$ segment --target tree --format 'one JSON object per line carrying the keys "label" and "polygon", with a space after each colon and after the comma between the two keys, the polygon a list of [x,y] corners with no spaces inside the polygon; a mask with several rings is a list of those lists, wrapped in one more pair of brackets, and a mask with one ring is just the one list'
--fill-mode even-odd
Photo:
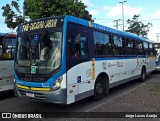
{"label": "tree", "polygon": [[129,25],[128,30],[125,31],[128,32],[133,33],[139,35],[137,36],[147,37],[150,27],[152,27],[152,23],[150,23],[148,22],[145,26],[145,24],[138,20],[140,16],[141,15],[134,15],[132,19],[133,20],[128,19],[127,22]]}
{"label": "tree", "polygon": [[[13,29],[15,29],[17,26],[18,25],[24,22],[22,21],[24,20],[21,14],[20,7],[18,4],[18,0],[15,1],[12,1],[10,5],[8,4],[7,4],[4,6],[2,8],[3,11],[2,16],[5,17],[5,24],[7,24],[7,27]],[[16,11],[13,10],[14,8],[15,10]],[[18,12],[19,15],[17,15]]]}
{"label": "tree", "polygon": [[83,5],[85,4],[78,0],[26,0],[25,4],[27,9],[26,14],[27,15],[32,19],[36,19],[40,18],[53,16],[66,15],[71,15],[88,20],[90,21],[90,20],[94,21],[92,19],[92,15],[90,15],[88,11],[86,9],[87,6]]}

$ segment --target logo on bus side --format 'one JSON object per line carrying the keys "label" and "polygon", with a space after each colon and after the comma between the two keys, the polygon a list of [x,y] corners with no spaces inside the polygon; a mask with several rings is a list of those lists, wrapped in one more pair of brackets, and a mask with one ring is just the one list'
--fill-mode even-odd
{"label": "logo on bus side", "polygon": [[114,67],[123,67],[123,62],[118,62],[116,63],[108,63],[108,66],[109,68]]}

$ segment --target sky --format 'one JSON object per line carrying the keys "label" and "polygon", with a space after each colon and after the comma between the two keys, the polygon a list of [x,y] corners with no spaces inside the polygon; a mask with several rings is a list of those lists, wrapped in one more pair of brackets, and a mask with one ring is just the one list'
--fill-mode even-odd
{"label": "sky", "polygon": [[[128,26],[126,22],[127,19],[132,19],[135,14],[138,15],[140,15],[139,20],[146,24],[149,22],[153,24],[153,25],[150,29],[148,36],[148,38],[156,42],[158,40],[157,38],[157,34],[159,37],[159,43],[160,41],[160,34],[158,34],[156,33],[160,33],[160,9],[159,4],[160,6],[160,1],[158,0],[128,0],[123,4],[124,12],[124,25],[126,30]],[[87,9],[92,16],[92,17],[94,20],[94,22],[99,24],[113,28],[116,23],[113,21],[116,20],[120,19],[122,20],[122,4],[118,3],[120,2],[123,2],[125,0],[81,0],[87,7]],[[2,15],[2,9],[0,9],[0,32],[11,32],[12,30],[7,28],[7,27],[4,23],[4,18]],[[12,0],[1,0],[0,7],[1,8],[8,3],[12,2],[10,1]],[[22,9],[23,1],[24,0],[19,0],[19,3]],[[122,30],[122,26],[119,26],[119,30]],[[119,24],[122,24],[122,22],[123,21],[119,21]]]}

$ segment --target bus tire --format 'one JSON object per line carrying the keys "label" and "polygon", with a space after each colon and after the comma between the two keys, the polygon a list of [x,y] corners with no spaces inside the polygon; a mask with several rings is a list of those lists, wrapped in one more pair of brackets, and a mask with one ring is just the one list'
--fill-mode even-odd
{"label": "bus tire", "polygon": [[144,82],[146,78],[146,71],[145,67],[143,67],[141,73],[140,81]]}
{"label": "bus tire", "polygon": [[94,95],[93,96],[94,100],[101,100],[103,97],[104,99],[104,97],[106,94],[106,86],[105,81],[102,77],[98,77],[96,80],[94,88]]}

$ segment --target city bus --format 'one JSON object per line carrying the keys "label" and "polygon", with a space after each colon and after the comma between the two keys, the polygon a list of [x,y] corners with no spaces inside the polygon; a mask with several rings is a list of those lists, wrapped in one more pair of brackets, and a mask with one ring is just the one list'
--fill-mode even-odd
{"label": "city bus", "polygon": [[0,92],[9,90],[13,90],[14,76],[14,55],[16,44],[16,34],[2,33],[0,33]]}
{"label": "city bus", "polygon": [[153,43],[145,39],[135,35],[107,27],[72,16],[61,16],[38,19],[18,26],[18,30],[15,59],[15,72],[14,91],[16,96],[44,102],[49,102],[59,104],[70,104],[85,98],[92,96],[95,100],[99,100],[109,93],[109,89],[129,81],[134,80],[139,78],[139,81],[145,81],[146,75],[155,70],[155,54]]}

